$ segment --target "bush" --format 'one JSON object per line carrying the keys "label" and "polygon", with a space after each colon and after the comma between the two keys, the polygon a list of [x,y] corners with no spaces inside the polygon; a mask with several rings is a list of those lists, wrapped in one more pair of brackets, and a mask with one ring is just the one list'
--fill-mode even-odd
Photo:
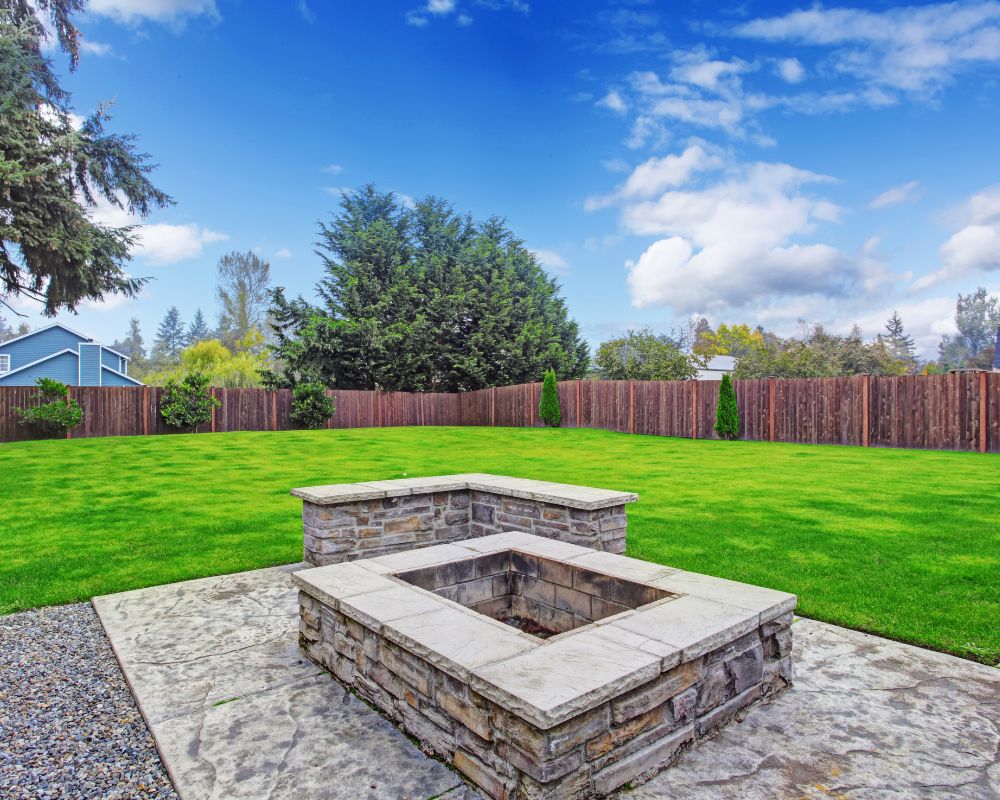
{"label": "bush", "polygon": [[293,421],[305,428],[316,429],[322,428],[335,411],[335,406],[332,400],[325,393],[325,386],[318,382],[298,383],[292,390],[293,400],[290,416]]}
{"label": "bush", "polygon": [[561,412],[555,372],[551,368],[545,371],[539,407],[539,415],[547,427],[559,427],[561,423]]}
{"label": "bush", "polygon": [[161,403],[161,414],[166,423],[170,426],[194,432],[198,425],[210,422],[213,409],[221,405],[220,401],[210,394],[208,387],[209,377],[198,372],[192,372],[183,378],[181,382],[171,380],[167,382]]}
{"label": "bush", "polygon": [[719,392],[716,416],[715,431],[723,438],[732,440],[738,438],[740,433],[740,425],[735,390],[729,374],[724,374]]}
{"label": "bush", "polygon": [[66,384],[47,378],[40,378],[36,381],[39,391],[35,398],[42,401],[39,406],[15,409],[20,422],[46,435],[55,436],[65,433],[80,424],[83,419],[83,413],[79,404],[69,397],[69,389]]}

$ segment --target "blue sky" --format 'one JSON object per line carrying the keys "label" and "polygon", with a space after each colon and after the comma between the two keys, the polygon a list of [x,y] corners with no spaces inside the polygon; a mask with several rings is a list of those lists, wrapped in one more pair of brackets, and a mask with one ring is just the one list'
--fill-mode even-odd
{"label": "blue sky", "polygon": [[[648,324],[663,331],[698,313],[716,322],[750,322],[791,335],[804,319],[845,331],[856,321],[871,336],[895,307],[927,356],[951,325],[955,294],[981,286],[1000,291],[1000,84],[1000,3],[773,7],[761,3],[669,5],[650,1],[547,3],[516,0],[427,0],[419,2],[229,2],[225,0],[94,0],[79,21],[86,40],[79,70],[65,79],[81,115],[112,99],[114,130],[135,133],[160,166],[154,179],[178,204],[146,219],[132,272],[155,278],[137,300],[112,299],[58,319],[108,342],[124,333],[131,315],[140,318],[148,343],[168,306],[176,304],[187,321],[199,306],[214,320],[214,262],[230,249],[254,249],[271,262],[275,282],[310,298],[322,270],[313,250],[318,222],[336,209],[339,190],[370,182],[413,198],[435,193],[479,217],[500,214],[561,282],[572,314],[595,343],[628,327]],[[115,209],[99,208],[97,219],[126,222]],[[31,324],[44,323],[26,304]]]}

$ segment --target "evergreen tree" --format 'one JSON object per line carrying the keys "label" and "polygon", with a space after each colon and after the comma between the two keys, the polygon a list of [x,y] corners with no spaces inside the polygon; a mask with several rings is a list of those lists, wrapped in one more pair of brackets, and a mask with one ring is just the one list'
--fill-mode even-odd
{"label": "evergreen tree", "polygon": [[539,405],[539,416],[547,427],[559,427],[561,423],[561,411],[557,384],[555,372],[551,369],[547,369],[544,375],[543,383]]}
{"label": "evergreen tree", "polygon": [[304,379],[342,388],[377,388],[392,390],[458,391],[530,381],[549,366],[568,378],[585,374],[589,350],[568,314],[557,283],[548,277],[535,258],[498,218],[477,222],[457,212],[445,201],[431,197],[408,209],[393,195],[368,186],[342,197],[340,214],[320,226],[319,250],[326,273],[318,288],[321,304],[316,307],[301,299],[288,300],[280,289],[273,292],[271,315],[279,373],[268,376],[269,385],[292,385]]}
{"label": "evergreen tree", "polygon": [[113,344],[114,348],[134,361],[144,359],[146,355],[144,343],[144,339],[141,332],[139,319],[133,317],[130,320],[128,334],[121,340],[115,340]]}
{"label": "evergreen tree", "polygon": [[880,337],[884,342],[892,356],[907,365],[908,371],[912,371],[916,366],[916,350],[913,338],[906,334],[904,326],[898,311],[894,310],[892,315],[886,323],[886,334]]}
{"label": "evergreen tree", "polygon": [[176,361],[185,344],[186,336],[185,329],[178,310],[176,306],[172,306],[168,311],[159,326],[154,344],[154,350],[153,354],[156,361],[166,360],[171,361]]}
{"label": "evergreen tree", "polygon": [[146,155],[136,151],[134,136],[108,133],[104,128],[110,118],[103,103],[80,125],[74,125],[69,95],[63,90],[45,54],[50,42],[43,20],[52,25],[61,48],[70,56],[70,70],[77,68],[79,33],[70,16],[84,7],[83,0],[0,0],[0,182],[0,296],[24,296],[38,301],[50,317],[63,309],[74,310],[83,299],[99,300],[110,294],[136,295],[144,281],[131,276],[125,268],[135,239],[132,226],[113,227],[93,222],[88,212],[100,199],[143,218],[155,208],[172,203],[171,198],[153,186],[148,177],[153,167]]}
{"label": "evergreen tree", "polygon": [[185,339],[185,346],[189,347],[202,341],[209,340],[212,336],[200,307],[196,312],[192,321],[188,327]]}
{"label": "evergreen tree", "polygon": [[724,374],[720,386],[717,404],[716,420],[714,428],[720,437],[731,440],[739,438],[740,432],[740,424],[735,391],[731,378],[728,374]]}
{"label": "evergreen tree", "polygon": [[14,331],[7,322],[3,315],[0,315],[0,343],[14,337]]}

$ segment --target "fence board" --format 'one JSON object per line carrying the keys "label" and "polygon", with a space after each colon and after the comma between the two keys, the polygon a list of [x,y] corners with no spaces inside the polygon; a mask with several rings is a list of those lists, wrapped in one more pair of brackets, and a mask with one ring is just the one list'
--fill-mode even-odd
{"label": "fence board", "polygon": [[[742,438],[762,441],[773,440],[787,442],[938,449],[1000,452],[1000,374],[963,373],[933,376],[859,376],[842,378],[735,380]],[[713,438],[719,382],[563,381],[558,385],[563,427],[583,427],[655,435]],[[337,429],[382,426],[456,425],[539,426],[540,382],[459,393],[417,393],[330,389],[337,410],[326,426]],[[176,433],[161,418],[162,387],[72,387],[71,393],[84,410],[84,422],[71,433],[71,438]],[[221,388],[213,390],[221,404],[215,414],[215,431],[291,430],[291,390]],[[16,420],[15,408],[34,404],[35,387],[0,387],[0,441],[9,442],[37,438]],[[212,425],[202,425],[198,431],[210,432]],[[868,430],[863,427],[867,404]]]}

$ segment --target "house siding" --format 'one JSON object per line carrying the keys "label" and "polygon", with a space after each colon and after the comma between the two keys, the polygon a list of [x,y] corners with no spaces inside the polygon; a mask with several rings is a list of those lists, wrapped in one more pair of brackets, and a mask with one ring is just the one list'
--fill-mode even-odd
{"label": "house siding", "polygon": [[101,352],[101,361],[102,365],[119,372],[124,372],[124,359],[114,352],[106,348],[102,347]]}
{"label": "house siding", "polygon": [[79,344],[80,357],[79,386],[97,386],[101,384],[100,354],[102,349],[99,344]]}
{"label": "house siding", "polygon": [[43,377],[58,380],[69,385],[77,385],[78,357],[75,353],[63,353],[15,374],[0,375],[0,386],[30,386],[35,385],[37,378]]}
{"label": "house siding", "polygon": [[140,382],[121,375],[105,367],[102,371],[102,386],[123,386],[130,387],[142,385]]}
{"label": "house siding", "polygon": [[[78,344],[87,340],[63,328],[55,327],[39,331],[17,341],[0,343],[0,352],[11,356],[11,371],[65,349],[76,351]],[[75,371],[73,383],[76,383]]]}

